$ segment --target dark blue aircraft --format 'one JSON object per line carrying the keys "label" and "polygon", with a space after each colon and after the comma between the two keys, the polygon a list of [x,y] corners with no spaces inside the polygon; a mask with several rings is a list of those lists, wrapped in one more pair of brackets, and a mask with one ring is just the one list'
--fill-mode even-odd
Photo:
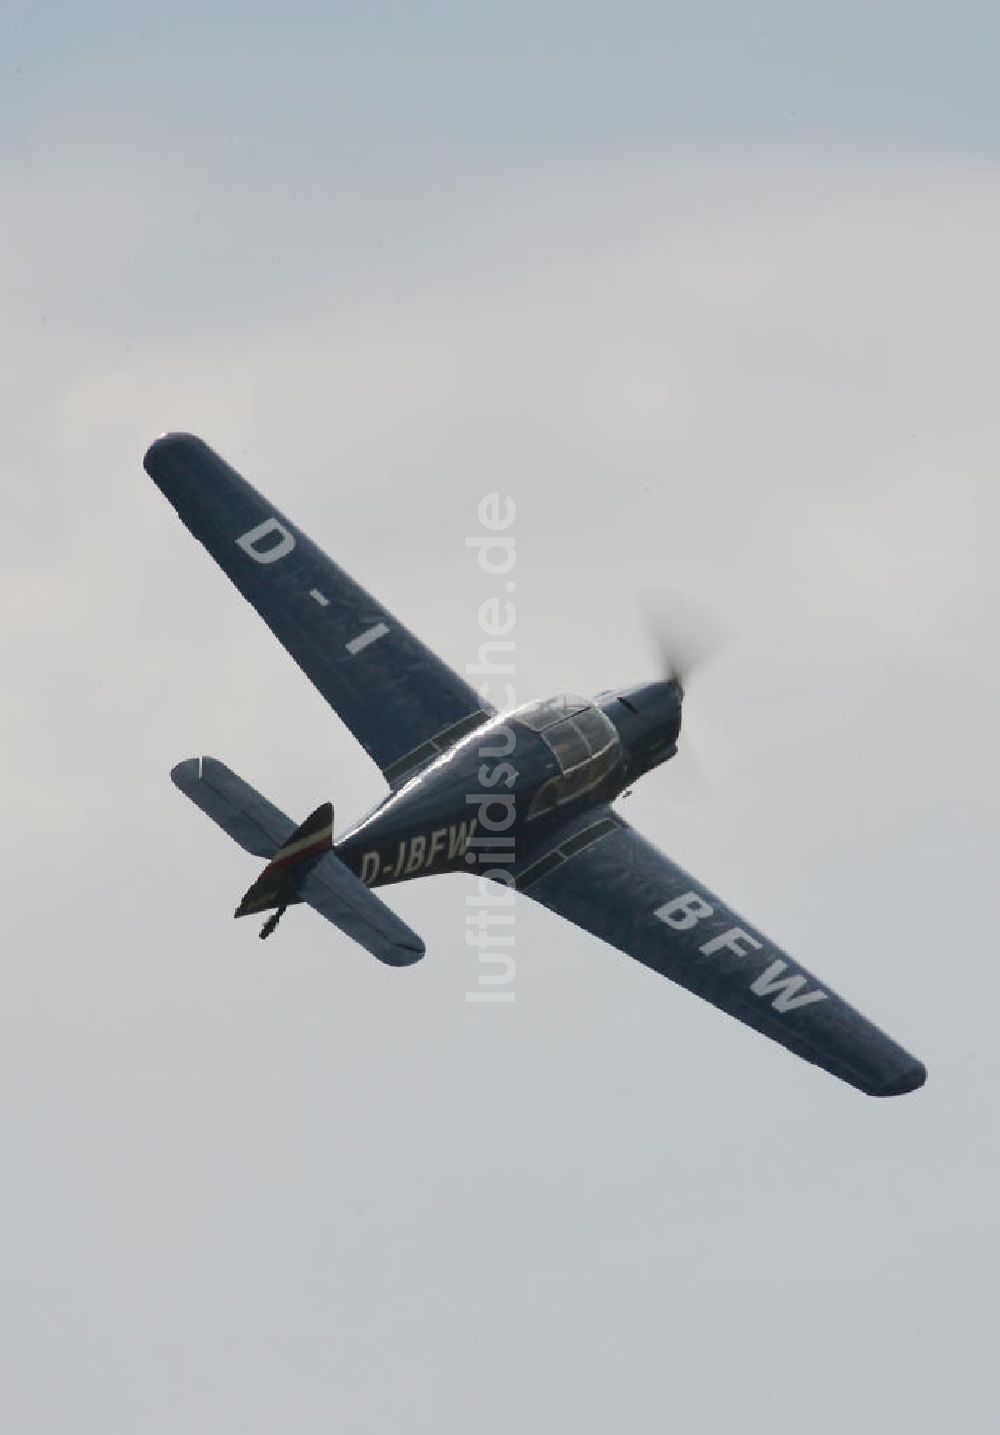
{"label": "dark blue aircraft", "polygon": [[381,769],[390,795],[333,844],[333,807],[326,802],[298,826],[221,763],[207,756],[182,762],[172,771],[173,782],[238,843],[268,864],[244,897],[235,915],[270,912],[260,936],[269,936],[288,905],[306,902],[383,962],[403,967],[421,958],[425,945],[371,889],[447,870],[477,873],[505,882],[871,1096],[892,1096],[915,1090],[927,1079],[922,1065],[628,826],[610,805],[625,787],[676,753],[684,694],[679,676],[596,697],[557,696],[499,714],[198,438],[170,433],[153,443],[143,461],[151,478]]}

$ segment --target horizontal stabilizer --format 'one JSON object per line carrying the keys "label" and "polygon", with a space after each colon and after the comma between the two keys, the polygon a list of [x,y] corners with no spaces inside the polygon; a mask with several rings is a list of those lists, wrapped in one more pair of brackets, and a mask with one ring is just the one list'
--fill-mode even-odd
{"label": "horizontal stabilizer", "polygon": [[269,860],[281,846],[290,840],[297,827],[292,821],[217,759],[208,756],[184,760],[172,770],[171,777],[176,786],[250,854]]}
{"label": "horizontal stabilizer", "polygon": [[306,871],[297,886],[300,897],[381,961],[393,966],[407,966],[419,960],[425,953],[424,943],[410,928],[331,852],[322,857]]}
{"label": "horizontal stabilizer", "polygon": [[[331,849],[333,812],[330,803],[323,804],[299,827],[216,758],[204,757],[182,761],[170,773],[174,784],[247,851],[268,861],[268,866],[247,895],[247,912],[304,901],[384,963],[404,967],[417,961],[425,952],[423,941],[348,869]],[[273,876],[282,878],[276,901],[255,901],[265,895],[259,884]]]}

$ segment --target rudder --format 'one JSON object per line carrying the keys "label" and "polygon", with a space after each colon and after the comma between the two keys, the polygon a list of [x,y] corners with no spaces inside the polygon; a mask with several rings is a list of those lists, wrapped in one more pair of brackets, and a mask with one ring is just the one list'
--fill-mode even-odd
{"label": "rudder", "polygon": [[234,915],[239,917],[286,906],[301,899],[298,894],[301,864],[307,863],[331,850],[334,816],[332,803],[326,802],[318,807],[290,836],[274,853],[267,866],[245,894]]}

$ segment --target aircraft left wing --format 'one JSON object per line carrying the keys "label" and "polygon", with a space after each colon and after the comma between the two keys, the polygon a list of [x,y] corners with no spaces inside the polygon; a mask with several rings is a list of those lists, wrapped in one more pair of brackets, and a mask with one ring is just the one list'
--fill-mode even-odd
{"label": "aircraft left wing", "polygon": [[517,889],[813,1063],[868,1094],[878,1096],[898,1095],[919,1088],[927,1077],[923,1065],[790,958],[619,818],[610,807],[598,808],[572,823],[545,853],[513,868]]}
{"label": "aircraft left wing", "polygon": [[433,653],[200,439],[181,433],[161,436],[147,451],[143,465],[191,532],[198,538],[381,769],[392,788],[493,713],[469,685]]}

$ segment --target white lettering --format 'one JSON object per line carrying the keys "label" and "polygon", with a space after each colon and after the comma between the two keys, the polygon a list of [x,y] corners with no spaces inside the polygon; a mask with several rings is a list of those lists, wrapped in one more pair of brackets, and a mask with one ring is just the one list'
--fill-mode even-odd
{"label": "white lettering", "polygon": [[423,865],[427,843],[425,836],[419,834],[411,838],[409,855],[406,867],[406,873],[412,872]]}
{"label": "white lettering", "polygon": [[700,951],[707,956],[712,956],[724,949],[731,951],[734,955],[742,957],[748,955],[748,950],[744,950],[740,944],[745,943],[747,949],[761,949],[762,944],[744,930],[738,927],[733,927],[702,945]]}
{"label": "white lettering", "polygon": [[377,876],[380,868],[380,857],[378,851],[370,851],[365,853],[362,862],[361,881],[370,886]]}
{"label": "white lettering", "polygon": [[481,525],[491,531],[498,531],[510,526],[516,514],[516,507],[513,499],[505,496],[503,500],[505,512],[501,513],[500,507],[501,497],[499,493],[490,493],[481,499],[478,509],[478,515]]}
{"label": "white lettering", "polygon": [[[485,930],[492,921],[512,925],[515,921],[515,913],[495,913],[485,909],[477,913],[479,931],[466,930],[465,943],[470,946],[482,948],[490,945],[508,947],[516,944],[516,935],[514,931],[499,934]],[[467,923],[471,923],[471,919],[467,916]]]}
{"label": "white lettering", "polygon": [[501,986],[511,981],[514,977],[516,968],[514,958],[507,953],[493,952],[487,954],[481,951],[478,957],[480,964],[484,964],[488,962],[501,964],[503,969],[500,973],[492,974],[480,971],[479,980],[482,985]]}
{"label": "white lettering", "polygon": [[491,638],[502,638],[511,632],[516,622],[516,609],[509,600],[505,600],[503,606],[503,616],[501,617],[501,601],[495,597],[486,600],[480,605],[478,617],[480,627]]}
{"label": "white lettering", "polygon": [[347,652],[353,656],[362,651],[372,643],[389,634],[389,629],[385,623],[379,622],[359,634],[344,645]]}
{"label": "white lettering", "polygon": [[495,662],[493,655],[498,654],[513,653],[515,648],[514,640],[495,640],[481,644],[477,655],[479,659],[479,663],[467,666],[466,673],[473,675],[507,673],[513,673],[515,669],[513,662]]}
{"label": "white lettering", "polygon": [[477,878],[478,893],[467,895],[465,900],[468,907],[480,907],[484,905],[498,905],[509,906],[514,903],[515,897],[512,874],[502,869],[494,869],[481,874]]}
{"label": "white lettering", "polygon": [[514,787],[518,774],[518,769],[508,762],[501,762],[490,769],[485,763],[478,768],[478,779],[481,785],[491,787],[502,781],[509,788]]}
{"label": "white lettering", "polygon": [[756,996],[765,997],[774,995],[773,1007],[781,1014],[809,1004],[826,999],[827,993],[817,989],[796,995],[806,983],[807,978],[799,973],[782,978],[781,974],[786,970],[788,964],[779,959],[775,961],[751,983],[750,989]]}
{"label": "white lettering", "polygon": [[[270,564],[288,555],[296,546],[294,536],[276,519],[272,517],[264,521],[235,540],[238,546],[259,564]],[[272,535],[276,536],[278,541],[262,551],[258,546],[261,541]]]}
{"label": "white lettering", "polygon": [[[476,690],[479,697],[485,702],[490,703],[499,710],[511,709],[517,705],[517,692],[515,687],[511,682],[504,683],[504,693],[502,697],[495,696],[489,682],[479,684]],[[484,748],[480,751],[485,755],[490,754],[490,749]],[[512,751],[513,741],[510,748],[506,748],[507,752]]]}
{"label": "white lettering", "polygon": [[[516,881],[514,874],[501,868],[490,868],[478,878],[480,884],[487,879],[491,879],[491,884],[507,884],[507,889],[513,897],[513,891]],[[504,860],[514,860],[504,856]]]}
{"label": "white lettering", "polygon": [[449,829],[448,859],[450,860],[464,855],[476,828],[476,819],[467,823],[453,824]]}
{"label": "white lettering", "polygon": [[484,744],[479,747],[479,755],[483,757],[505,757],[513,751],[516,745],[516,734],[508,725],[504,724],[493,730],[489,735],[493,737],[501,737],[505,745],[500,747],[491,747]]}
{"label": "white lettering", "polygon": [[653,915],[674,930],[681,931],[690,929],[700,921],[712,915],[714,909],[702,898],[694,892],[687,892],[657,908]]}
{"label": "white lettering", "polygon": [[[466,538],[466,546],[477,548],[479,564],[484,571],[493,576],[501,576],[511,570],[516,562],[516,543],[513,537],[498,538],[476,537]],[[500,557],[492,556],[493,550],[499,550]]]}
{"label": "white lettering", "polygon": [[[483,829],[491,833],[500,833],[511,827],[516,819],[516,805],[514,795],[491,795],[487,793],[466,794],[466,804],[479,804],[478,822]],[[497,817],[489,815],[492,808],[499,808],[501,816]]]}

